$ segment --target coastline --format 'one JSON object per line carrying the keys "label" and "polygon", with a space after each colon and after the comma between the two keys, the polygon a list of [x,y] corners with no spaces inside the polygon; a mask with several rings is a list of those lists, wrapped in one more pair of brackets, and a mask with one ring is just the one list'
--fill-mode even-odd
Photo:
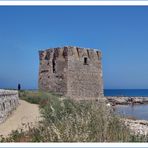
{"label": "coastline", "polygon": [[123,105],[134,104],[132,105],[137,104],[148,104],[148,97],[135,97],[121,96],[105,96],[106,99],[110,102],[112,106],[117,105]]}
{"label": "coastline", "polygon": [[146,120],[139,120],[135,119],[137,120],[130,119],[124,118],[126,119],[123,119],[124,124],[128,127],[133,135],[147,135],[148,133],[148,121]]}
{"label": "coastline", "polygon": [[[105,97],[109,103],[110,103],[113,108],[113,110],[115,106],[120,105],[133,105],[148,104],[148,97],[137,97],[121,96],[105,96]],[[124,118],[121,118],[121,119],[124,123],[130,130],[133,135],[147,135],[148,133],[148,120],[140,120],[134,117],[135,118],[128,118],[128,116]]]}

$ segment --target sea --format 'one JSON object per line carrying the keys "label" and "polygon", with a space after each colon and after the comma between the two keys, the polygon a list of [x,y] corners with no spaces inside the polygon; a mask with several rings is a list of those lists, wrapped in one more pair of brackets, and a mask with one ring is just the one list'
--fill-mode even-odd
{"label": "sea", "polygon": [[[122,116],[133,118],[140,120],[148,120],[148,104],[140,104],[138,105],[118,105],[115,107],[115,111],[116,113],[121,115]],[[131,96],[129,97],[139,96],[148,97],[148,89],[105,89],[104,91],[104,95],[107,96]]]}
{"label": "sea", "polygon": [[107,96],[131,96],[129,97],[133,96],[131,97],[138,96],[148,97],[148,89],[104,89],[104,95]]}

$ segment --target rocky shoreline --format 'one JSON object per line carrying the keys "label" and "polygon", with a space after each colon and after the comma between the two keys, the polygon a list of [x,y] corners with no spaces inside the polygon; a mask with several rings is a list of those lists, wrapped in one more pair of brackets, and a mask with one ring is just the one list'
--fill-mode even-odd
{"label": "rocky shoreline", "polygon": [[[148,97],[134,97],[118,96],[109,96],[105,97],[107,100],[111,105],[111,106],[120,105],[126,105],[133,104],[131,105],[138,104],[148,104]],[[137,135],[148,135],[148,121],[146,120],[139,120],[127,119],[123,119],[124,124],[128,127],[132,134]]]}
{"label": "rocky shoreline", "polygon": [[148,97],[132,97],[118,96],[106,96],[106,98],[111,104],[111,105],[115,106],[113,105],[121,105],[136,104],[148,104]]}
{"label": "rocky shoreline", "polygon": [[132,134],[137,135],[148,135],[148,121],[144,120],[138,120],[124,119],[124,122],[127,127],[128,127]]}

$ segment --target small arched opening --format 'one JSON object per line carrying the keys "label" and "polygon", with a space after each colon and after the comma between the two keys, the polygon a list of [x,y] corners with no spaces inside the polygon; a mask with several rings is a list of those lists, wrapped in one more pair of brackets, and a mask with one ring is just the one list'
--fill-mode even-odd
{"label": "small arched opening", "polygon": [[56,68],[55,70],[56,63],[54,58],[52,61],[52,65],[53,73],[56,73]]}
{"label": "small arched opening", "polygon": [[84,57],[84,65],[88,65],[88,58],[86,57]]}

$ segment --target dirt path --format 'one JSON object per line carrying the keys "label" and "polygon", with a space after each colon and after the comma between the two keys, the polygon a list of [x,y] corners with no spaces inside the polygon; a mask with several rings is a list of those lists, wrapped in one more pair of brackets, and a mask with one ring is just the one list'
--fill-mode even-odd
{"label": "dirt path", "polygon": [[13,112],[7,119],[4,123],[0,124],[0,135],[6,136],[11,133],[12,130],[15,130],[21,128],[25,128],[25,125],[29,123],[33,125],[37,123],[37,121],[41,120],[40,119],[40,116],[39,109],[38,105],[32,104],[22,100],[20,100],[20,104],[16,110],[14,111]]}

